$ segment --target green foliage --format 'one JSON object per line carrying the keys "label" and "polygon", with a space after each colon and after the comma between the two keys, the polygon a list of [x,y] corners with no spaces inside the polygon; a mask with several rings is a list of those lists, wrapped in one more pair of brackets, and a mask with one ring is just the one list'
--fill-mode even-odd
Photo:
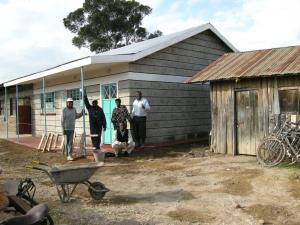
{"label": "green foliage", "polygon": [[76,35],[72,40],[72,43],[79,48],[86,47],[92,51],[97,53],[124,46],[136,42],[157,37],[162,35],[162,32],[158,30],[153,33],[149,33],[145,28],[141,26],[143,18],[151,13],[152,9],[148,6],[140,4],[134,0],[130,1],[122,0],[85,0],[83,7],[69,13],[67,17],[63,19],[64,25],[66,28]]}

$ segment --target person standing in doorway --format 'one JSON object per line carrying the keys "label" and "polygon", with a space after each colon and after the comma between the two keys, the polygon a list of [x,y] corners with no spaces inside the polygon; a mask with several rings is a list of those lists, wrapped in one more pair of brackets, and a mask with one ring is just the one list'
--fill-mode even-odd
{"label": "person standing in doorway", "polygon": [[147,111],[150,111],[150,107],[149,103],[147,99],[143,97],[141,91],[137,91],[136,94],[137,96],[133,103],[132,115],[133,119],[133,127],[134,141],[136,145],[136,147],[144,147],[145,143],[146,135],[146,123]]}
{"label": "person standing in doorway", "polygon": [[87,97],[86,91],[85,90],[84,99],[85,105],[89,113],[90,131],[92,143],[95,153],[94,151],[95,155],[100,149],[102,130],[106,131],[106,121],[104,113],[102,109],[98,104],[98,100],[93,100],[91,105]]}
{"label": "person standing in doorway", "polygon": [[118,130],[117,129],[120,123],[128,124],[127,123],[127,119],[129,123],[130,121],[131,123],[131,118],[126,106],[125,105],[121,105],[121,98],[120,100],[119,98],[115,100],[116,106],[117,107],[113,109],[111,121],[114,127],[114,130]]}
{"label": "person standing in doorway", "polygon": [[73,100],[72,98],[68,98],[66,102],[66,106],[63,110],[62,113],[61,124],[64,136],[65,143],[65,150],[67,155],[67,159],[68,161],[72,161],[73,159],[72,155],[73,147],[73,139],[75,127],[75,120],[81,117],[82,117],[84,109],[81,113],[77,113],[75,108],[73,108]]}

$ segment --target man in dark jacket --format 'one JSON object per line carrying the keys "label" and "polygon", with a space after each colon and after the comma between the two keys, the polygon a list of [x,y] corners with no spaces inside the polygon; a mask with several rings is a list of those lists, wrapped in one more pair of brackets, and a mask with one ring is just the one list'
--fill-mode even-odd
{"label": "man in dark jacket", "polygon": [[101,107],[99,105],[98,107],[98,102],[97,100],[93,100],[92,103],[92,105],[90,104],[86,94],[86,91],[85,94],[84,99],[85,105],[89,113],[90,128],[91,138],[94,149],[100,149],[100,148],[102,129],[105,131],[106,129],[106,121],[104,113]]}

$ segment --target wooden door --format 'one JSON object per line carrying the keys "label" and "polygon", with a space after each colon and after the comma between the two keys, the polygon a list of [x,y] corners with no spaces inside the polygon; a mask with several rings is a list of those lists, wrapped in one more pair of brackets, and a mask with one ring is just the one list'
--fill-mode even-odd
{"label": "wooden door", "polygon": [[257,137],[258,127],[258,90],[248,90],[246,91],[237,91],[235,96],[236,98],[235,104],[236,106],[236,113],[235,117],[236,125],[236,146],[237,154],[255,155],[257,146],[259,141]]}
{"label": "wooden door", "polygon": [[19,105],[19,134],[31,134],[31,106],[29,105]]}

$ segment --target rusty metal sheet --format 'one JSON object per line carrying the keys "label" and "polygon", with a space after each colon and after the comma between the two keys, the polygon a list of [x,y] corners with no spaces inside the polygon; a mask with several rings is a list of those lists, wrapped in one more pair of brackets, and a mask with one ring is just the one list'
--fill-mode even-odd
{"label": "rusty metal sheet", "polygon": [[187,83],[201,82],[219,80],[227,80],[239,78],[244,78],[259,77],[298,74],[300,74],[300,46],[290,46],[292,47],[287,47],[270,49],[251,51],[246,52],[230,53],[225,54],[219,58],[214,62],[187,81]]}

